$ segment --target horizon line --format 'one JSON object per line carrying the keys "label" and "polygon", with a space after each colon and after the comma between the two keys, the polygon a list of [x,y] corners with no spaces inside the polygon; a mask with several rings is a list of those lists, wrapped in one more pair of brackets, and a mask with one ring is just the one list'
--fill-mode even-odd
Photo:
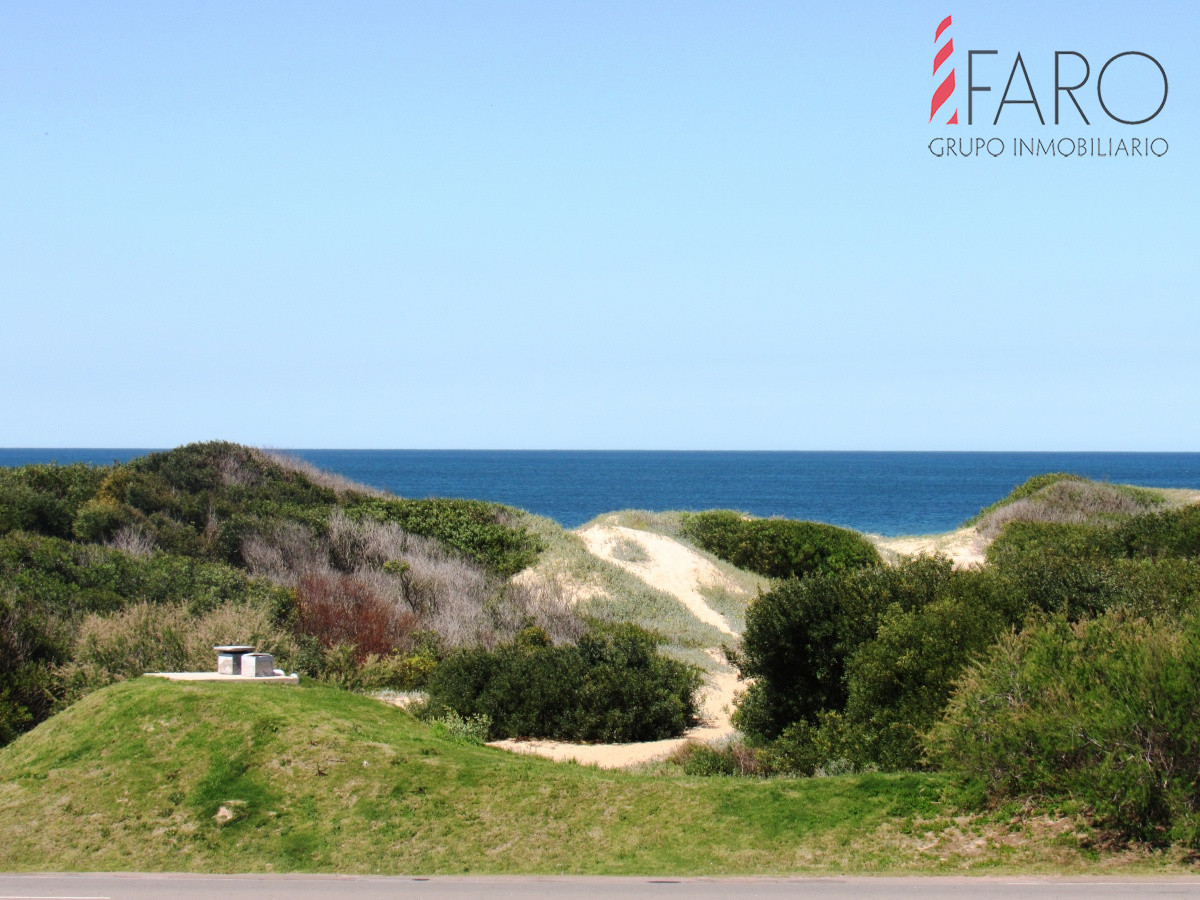
{"label": "horizon line", "polygon": [[[951,453],[958,454],[981,453],[1019,453],[1023,454],[1056,453],[1123,454],[1134,453],[1157,454],[1200,454],[1200,450],[1092,449],[964,449],[906,448],[884,449],[854,448],[798,449],[735,448],[644,448],[492,447],[283,447],[274,445],[246,443],[241,445],[267,451],[284,452],[416,452],[428,453],[449,452],[482,453],[833,453]],[[205,440],[167,446],[29,445],[0,447],[0,451],[73,451],[164,452],[194,443],[207,443]]]}

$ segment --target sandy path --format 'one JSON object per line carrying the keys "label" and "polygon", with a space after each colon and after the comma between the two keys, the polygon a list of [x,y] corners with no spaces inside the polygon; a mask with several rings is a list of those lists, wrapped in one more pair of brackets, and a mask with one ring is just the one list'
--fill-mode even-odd
{"label": "sandy path", "polygon": [[[723,583],[728,581],[716,566],[694,551],[680,543],[664,536],[621,526],[593,525],[578,532],[589,552],[622,568],[659,590],[675,597],[698,619],[731,636],[736,636],[725,617],[710,607],[697,588],[702,584]],[[645,561],[635,562],[619,558],[614,551],[623,542],[631,542],[641,547],[646,557]]]}

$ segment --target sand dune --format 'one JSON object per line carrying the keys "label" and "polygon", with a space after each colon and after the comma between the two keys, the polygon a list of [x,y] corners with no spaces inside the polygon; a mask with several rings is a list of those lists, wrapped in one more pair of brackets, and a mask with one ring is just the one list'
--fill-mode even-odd
{"label": "sand dune", "polygon": [[866,535],[887,559],[893,559],[898,556],[912,556],[922,554],[940,554],[949,557],[956,568],[966,568],[984,564],[988,540],[973,526],[950,532],[930,535],[889,538],[878,535]]}
{"label": "sand dune", "polygon": [[[609,525],[592,525],[577,532],[590,552],[622,568],[659,590],[677,598],[697,619],[731,636],[736,634],[725,617],[710,607],[698,590],[701,585],[718,583],[737,588],[710,561],[681,543],[665,536],[621,526]],[[631,561],[620,556],[617,549],[628,542],[639,546],[644,557],[643,561]]]}

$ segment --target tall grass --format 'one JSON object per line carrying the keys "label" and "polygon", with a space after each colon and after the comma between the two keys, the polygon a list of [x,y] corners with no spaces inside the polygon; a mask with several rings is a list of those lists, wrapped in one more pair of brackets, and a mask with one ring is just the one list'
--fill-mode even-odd
{"label": "tall grass", "polygon": [[109,615],[91,614],[84,619],[76,633],[70,661],[59,667],[55,674],[65,691],[59,705],[68,705],[84,694],[108,684],[155,671],[207,671],[215,669],[214,645],[233,643],[250,644],[275,656],[277,667],[292,667],[298,647],[291,632],[277,623],[266,609],[245,603],[222,604],[197,617],[184,603],[156,604],[141,602]]}

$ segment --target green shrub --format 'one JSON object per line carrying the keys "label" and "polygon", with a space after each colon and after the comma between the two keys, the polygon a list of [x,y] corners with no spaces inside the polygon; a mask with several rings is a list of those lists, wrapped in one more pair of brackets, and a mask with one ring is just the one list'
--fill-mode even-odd
{"label": "green shrub", "polygon": [[848,659],[862,646],[875,638],[881,618],[895,607],[890,615],[921,609],[945,596],[972,597],[985,578],[981,573],[954,571],[948,559],[919,557],[894,567],[880,566],[783,582],[753,602],[748,609],[739,666],[742,676],[756,680],[736,714],[739,727],[758,740],[776,738],[788,724],[800,721],[814,722],[821,710],[845,710],[849,696],[846,669]]}
{"label": "green shrub", "polygon": [[389,690],[408,691],[423,688],[438,665],[438,658],[423,651],[408,653],[397,652],[381,656],[374,654],[368,655],[359,668],[358,680],[362,690]]}
{"label": "green shrub", "polygon": [[734,716],[750,740],[766,746],[773,769],[810,775],[833,764],[898,770],[922,766],[922,733],[942,715],[954,679],[974,655],[984,650],[999,633],[1024,614],[1019,599],[1004,593],[991,573],[974,570],[956,571],[946,559],[918,557],[898,565],[786,582],[751,604],[739,665],[743,676],[756,678]]}
{"label": "green shrub", "polygon": [[98,467],[82,464],[65,465],[33,465],[15,468],[0,468],[0,535],[13,531],[24,531],[68,539],[72,534],[72,525],[80,508],[93,497],[110,471],[109,467]]}
{"label": "green shrub", "polygon": [[1102,824],[1130,838],[1160,843],[1174,841],[1200,848],[1200,619],[1190,615],[1180,624],[1131,620],[1116,612],[1075,624],[1059,616],[1001,640],[986,657],[961,677],[944,719],[934,727],[929,738],[932,756],[944,766],[985,782],[994,800],[1022,800],[1044,805],[1081,804]]}
{"label": "green shrub", "polygon": [[1114,541],[1124,554],[1131,557],[1148,557],[1157,558],[1166,556],[1191,558],[1200,557],[1200,504],[1194,504],[1182,508],[1134,517],[1118,526],[1114,535]]}
{"label": "green shrub", "polygon": [[463,718],[452,710],[448,710],[440,717],[430,721],[432,732],[439,737],[460,743],[481,745],[487,742],[492,725],[490,718],[483,714]]}
{"label": "green shrub", "polygon": [[541,737],[580,741],[617,742],[651,740],[677,736],[696,718],[695,692],[702,681],[696,668],[658,654],[656,638],[633,625],[594,627],[573,646],[552,646],[543,631],[528,628],[513,642],[493,650],[473,649],[452,653],[433,672],[428,682],[431,715],[437,716],[451,709],[465,717],[485,715],[491,719],[490,738]]}
{"label": "green shrub", "polygon": [[786,578],[845,571],[879,564],[881,560],[876,549],[866,538],[856,532],[820,523],[782,519],[749,519],[736,512],[723,509],[682,515],[682,533],[703,549],[736,566],[768,577]]}
{"label": "green shrub", "polygon": [[132,524],[139,519],[135,511],[109,497],[95,497],[83,504],[79,509],[73,521],[70,535],[80,540],[97,542],[106,540],[114,536],[123,527]]}
{"label": "green shrub", "polygon": [[0,537],[0,581],[24,596],[37,598],[38,603],[69,620],[90,612],[111,612],[133,602],[185,602],[195,614],[227,602],[251,603],[271,610],[281,620],[291,617],[294,603],[292,592],[261,579],[253,579],[233,567],[160,553],[143,558],[102,547],[18,533]]}
{"label": "green shrub", "polygon": [[516,522],[513,511],[500,505],[481,501],[447,498],[421,499],[364,499],[346,510],[351,517],[363,517],[395,523],[407,532],[439,540],[504,577],[511,576],[533,564],[543,548],[538,537]]}
{"label": "green shrub", "polygon": [[1010,545],[994,556],[992,566],[1002,590],[1010,596],[1012,604],[1024,612],[1059,613],[1073,621],[1117,608],[1143,616],[1175,615],[1193,608],[1200,599],[1200,559],[1184,559],[1167,556],[1152,558],[1132,558],[1056,550],[1042,544],[1027,552],[1018,552]]}
{"label": "green shrub", "polygon": [[716,746],[689,739],[668,757],[668,761],[681,767],[686,775],[703,777],[720,776],[764,776],[770,774],[765,762],[764,752],[760,749],[751,747],[740,741]]}
{"label": "green shrub", "polygon": [[1172,558],[1200,558],[1200,504],[1177,509],[1133,515],[1106,525],[1068,523],[1013,521],[1006,524],[987,552],[989,563],[999,566],[1011,566],[1024,559],[1051,556],[1069,559]]}
{"label": "green shrub", "polygon": [[1052,557],[1079,560],[1118,556],[1119,552],[1112,529],[1088,524],[1014,521],[1007,524],[986,550],[988,564],[1000,567],[1010,567],[1024,560]]}
{"label": "green shrub", "polygon": [[0,747],[49,716],[55,700],[52,667],[68,658],[70,645],[69,630],[62,618],[36,598],[28,598],[7,587],[0,586]]}
{"label": "green shrub", "polygon": [[923,734],[942,716],[954,681],[974,656],[986,650],[1011,622],[1007,610],[997,603],[989,581],[970,572],[963,577],[951,579],[944,594],[926,605],[908,610],[893,603],[881,617],[875,638],[861,645],[848,660],[846,672],[848,695],[842,732],[845,747],[825,758],[843,757],[860,768],[870,765],[893,771],[920,768],[923,761]]}
{"label": "green shrub", "polygon": [[[820,712],[813,723],[802,721],[791,724],[773,741],[761,750],[764,763],[772,772],[811,777],[820,777],[878,771],[880,767],[875,758],[881,744],[887,747],[889,735],[871,734],[863,725],[852,722],[841,712],[828,710]],[[906,728],[894,722],[890,730],[900,731],[901,744],[907,740]],[[896,768],[912,768],[907,764]]]}

